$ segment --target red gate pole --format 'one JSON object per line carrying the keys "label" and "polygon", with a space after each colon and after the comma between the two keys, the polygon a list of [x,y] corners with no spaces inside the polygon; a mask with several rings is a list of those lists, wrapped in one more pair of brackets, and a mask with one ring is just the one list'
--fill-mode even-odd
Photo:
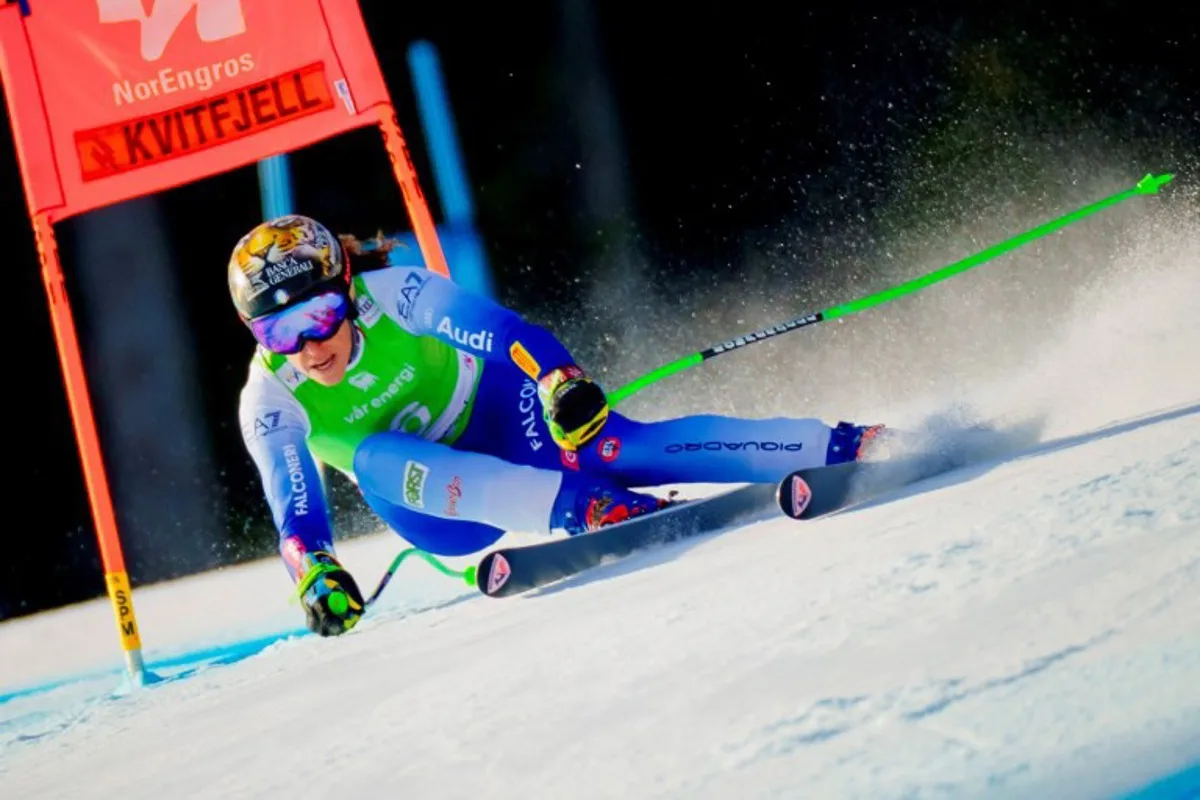
{"label": "red gate pole", "polygon": [[145,682],[145,672],[139,632],[134,613],[130,586],[118,533],[113,506],[73,317],[66,291],[53,225],[45,213],[36,213],[32,219],[35,237],[61,368],[101,556],[107,590],[113,609],[129,675],[135,683]]}

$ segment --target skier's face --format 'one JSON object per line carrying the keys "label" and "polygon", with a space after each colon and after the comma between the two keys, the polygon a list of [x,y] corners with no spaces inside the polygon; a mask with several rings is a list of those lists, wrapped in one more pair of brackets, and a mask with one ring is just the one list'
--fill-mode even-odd
{"label": "skier's face", "polygon": [[307,341],[301,351],[287,356],[288,361],[307,377],[325,386],[337,385],[343,379],[352,351],[352,334],[350,321],[343,321],[337,332],[330,338],[322,342]]}

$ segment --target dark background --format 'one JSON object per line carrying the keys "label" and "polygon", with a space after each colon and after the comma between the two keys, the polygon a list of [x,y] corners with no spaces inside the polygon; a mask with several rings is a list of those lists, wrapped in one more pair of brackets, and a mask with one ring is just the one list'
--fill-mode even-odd
{"label": "dark background", "polygon": [[[437,200],[415,110],[404,50],[415,39],[431,40],[439,52],[499,298],[560,334],[585,362],[616,383],[636,375],[611,371],[603,343],[611,332],[650,324],[618,302],[632,296],[688,312],[700,289],[734,285],[750,255],[769,281],[815,281],[847,266],[845,255],[889,225],[919,238],[928,219],[913,209],[936,208],[942,217],[978,213],[951,203],[969,173],[980,194],[1028,201],[1033,221],[1044,220],[1064,190],[1091,177],[1094,151],[1114,154],[1105,167],[1125,176],[1111,190],[1125,189],[1147,172],[1175,171],[1186,182],[1200,152],[1200,25],[1194,5],[1138,2],[895,4],[707,2],[413,3],[363,0],[363,13],[431,205]],[[274,552],[275,538],[254,470],[240,443],[235,410],[252,343],[229,307],[223,269],[232,245],[261,215],[256,171],[251,167],[61,224],[57,229],[134,585]],[[9,295],[5,375],[9,437],[0,577],[0,620],[102,594],[102,573],[8,125],[4,124],[0,172]],[[376,131],[368,128],[292,155],[297,210],[358,235],[407,229],[407,219]],[[170,407],[132,406],[119,389],[169,367],[152,381],[161,399],[175,381],[189,397]],[[333,481],[339,521],[347,534],[373,527],[344,482]],[[645,370],[713,342],[678,333],[639,363]],[[778,320],[730,318],[729,336]],[[784,304],[791,315],[821,307],[807,297]],[[156,360],[169,333],[188,345]],[[137,416],[144,441],[126,432],[130,412]]]}

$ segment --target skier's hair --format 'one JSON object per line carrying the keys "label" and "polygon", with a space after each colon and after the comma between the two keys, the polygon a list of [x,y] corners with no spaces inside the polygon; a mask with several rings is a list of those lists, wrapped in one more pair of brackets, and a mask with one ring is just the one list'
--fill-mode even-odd
{"label": "skier's hair", "polygon": [[398,248],[407,249],[406,245],[399,240],[385,235],[380,229],[373,238],[361,240],[352,234],[339,234],[338,238],[346,252],[350,257],[352,272],[356,274],[383,268],[389,266],[389,253]]}

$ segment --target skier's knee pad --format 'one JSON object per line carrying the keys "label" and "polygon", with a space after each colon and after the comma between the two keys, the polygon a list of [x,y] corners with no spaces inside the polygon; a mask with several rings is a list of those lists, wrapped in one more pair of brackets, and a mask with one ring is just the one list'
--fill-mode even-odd
{"label": "skier's knee pad", "polygon": [[503,529],[481,523],[464,520],[449,520],[428,516],[364,490],[363,497],[369,507],[394,531],[401,536],[411,545],[432,554],[449,557],[469,555],[483,550],[497,542],[506,533]]}
{"label": "skier's knee pad", "polygon": [[412,435],[396,431],[386,431],[367,436],[355,450],[352,466],[357,483],[362,489],[387,495],[380,485],[381,481],[389,483],[404,471],[408,462],[415,461],[424,464],[437,460],[440,451],[449,448]]}
{"label": "skier's knee pad", "polygon": [[508,530],[541,531],[546,528],[561,481],[561,473],[512,463],[488,454],[464,451],[399,432],[383,432],[367,437],[356,449],[353,461],[355,478],[363,494],[433,517],[481,523]]}

